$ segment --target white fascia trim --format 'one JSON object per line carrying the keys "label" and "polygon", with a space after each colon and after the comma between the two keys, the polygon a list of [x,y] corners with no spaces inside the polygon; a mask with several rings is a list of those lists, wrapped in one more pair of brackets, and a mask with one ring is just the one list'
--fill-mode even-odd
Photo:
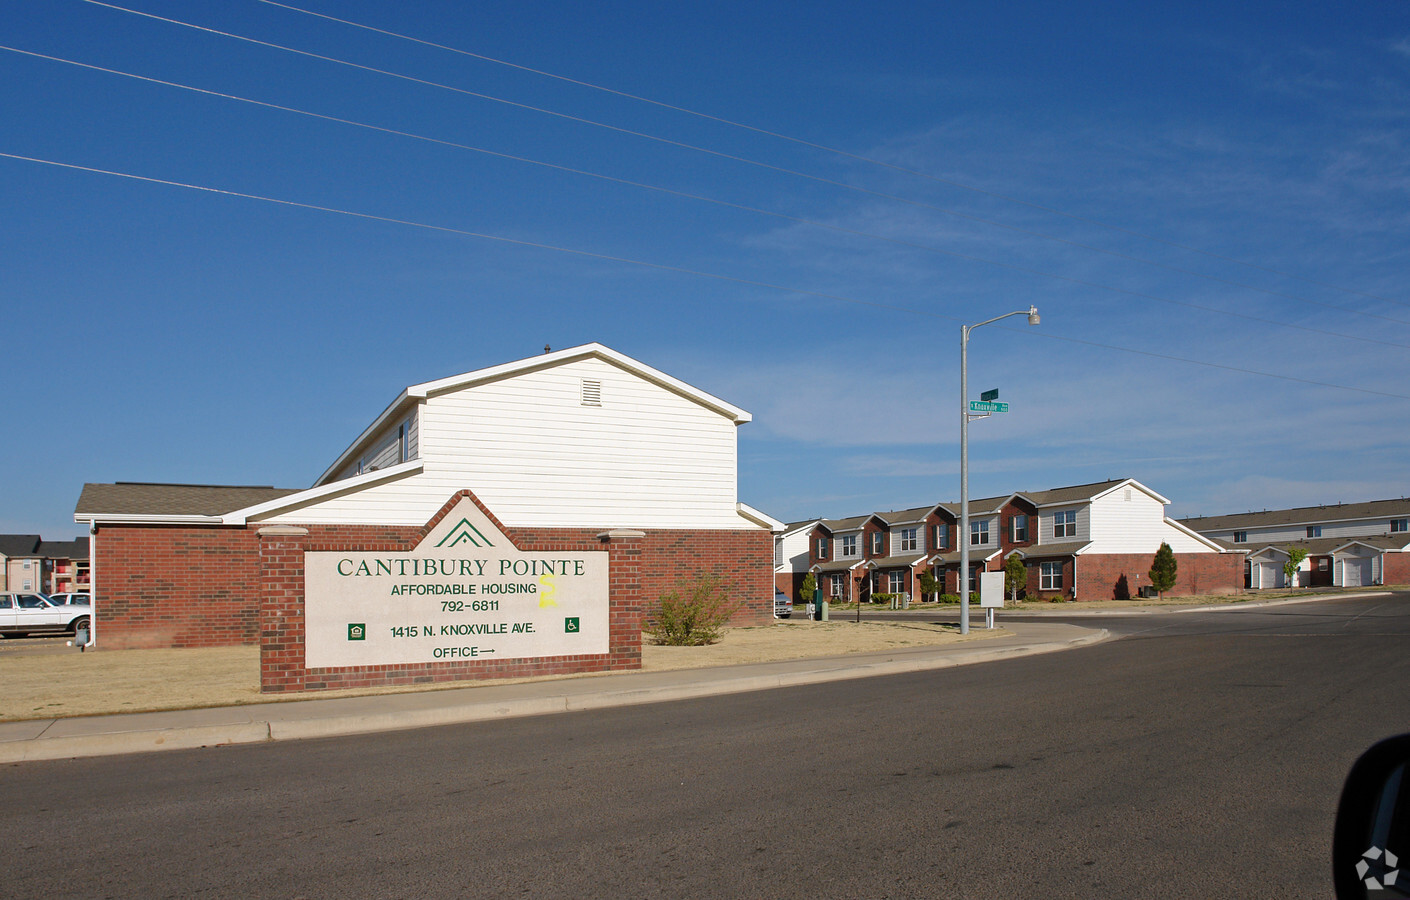
{"label": "white fascia trim", "polygon": [[412,386],[405,393],[411,397],[423,399],[435,393],[456,389],[586,358],[599,358],[682,395],[732,419],[736,425],[752,421],[752,414],[599,343],[593,343],[545,354]]}
{"label": "white fascia trim", "polygon": [[815,520],[800,525],[797,527],[783,533],[782,537],[787,538],[801,533],[810,532],[817,527],[822,524],[822,520]]}
{"label": "white fascia trim", "polygon": [[1085,554],[1092,550],[1095,545],[1095,542],[1089,542],[1076,550],[1072,551],[1071,555],[1075,557],[1079,555]]}
{"label": "white fascia trim", "polygon": [[222,516],[155,514],[91,514],[75,515],[75,523],[87,522],[90,526],[105,524],[212,524],[216,525],[223,524]]}
{"label": "white fascia trim", "polygon": [[1169,505],[1171,501],[1134,479],[1128,478],[1118,483],[1107,490],[1094,495],[1091,499],[1095,500],[1100,497],[1106,496],[1124,487],[1131,486],[1135,487],[1165,505]]}
{"label": "white fascia trim", "polygon": [[375,471],[313,487],[307,490],[253,506],[233,511],[217,521],[232,525],[245,525],[248,519],[262,516],[310,503],[331,495],[360,489],[420,472],[424,466],[424,460],[414,459],[409,461]]}
{"label": "white fascia trim", "polygon": [[736,510],[743,518],[771,531],[776,534],[780,534],[786,529],[786,524],[741,502],[736,502]]}
{"label": "white fascia trim", "polygon": [[1213,540],[1203,535],[1184,525],[1177,520],[1169,517],[1165,517],[1164,522],[1178,531],[1187,536],[1197,540],[1217,552],[1223,553],[1228,552],[1242,552],[1235,550],[1227,550],[1223,547]]}
{"label": "white fascia trim", "polygon": [[1350,539],[1345,543],[1337,546],[1330,552],[1334,554],[1339,553],[1351,546],[1357,545],[1369,548],[1379,553],[1390,552],[1403,552],[1406,547],[1393,548],[1387,549],[1360,539]]}

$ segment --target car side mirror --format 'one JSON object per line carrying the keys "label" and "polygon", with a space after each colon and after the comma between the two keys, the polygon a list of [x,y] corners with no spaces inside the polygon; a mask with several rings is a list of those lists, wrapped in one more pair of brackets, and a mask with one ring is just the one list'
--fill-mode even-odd
{"label": "car side mirror", "polygon": [[1387,739],[1375,744],[1360,757],[1347,777],[1338,807],[1332,847],[1334,886],[1338,900],[1410,897],[1410,734]]}

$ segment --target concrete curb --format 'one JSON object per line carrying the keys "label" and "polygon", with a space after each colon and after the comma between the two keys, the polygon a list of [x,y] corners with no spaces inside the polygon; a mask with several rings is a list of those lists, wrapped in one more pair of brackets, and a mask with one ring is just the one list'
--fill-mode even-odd
{"label": "concrete curb", "polygon": [[[450,691],[357,698],[363,705],[393,708],[330,715],[300,713],[295,704],[280,704],[35,722],[30,735],[0,742],[0,764],[385,732],[525,716],[602,709],[932,670],[1058,651],[1094,644],[1111,637],[1107,629],[1087,629],[1085,634],[1066,639],[1022,643],[1016,646],[904,650],[887,655],[865,654],[852,659],[840,657],[659,673],[662,683],[618,688],[587,681],[551,682],[515,686],[520,696],[480,698],[455,697]],[[160,725],[182,718],[227,719],[206,724]]]}
{"label": "concrete curb", "polygon": [[1229,611],[1260,608],[1354,598],[1377,597],[1391,596],[1392,591],[1366,592],[1348,594],[1340,594],[1320,595],[1244,603],[1231,605],[1227,604],[1173,610],[1179,613]]}

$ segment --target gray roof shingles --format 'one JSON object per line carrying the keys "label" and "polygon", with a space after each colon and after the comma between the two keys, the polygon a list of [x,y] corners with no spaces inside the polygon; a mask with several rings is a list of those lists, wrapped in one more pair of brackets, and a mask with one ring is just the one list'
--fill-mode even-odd
{"label": "gray roof shingles", "polygon": [[286,489],[267,486],[227,486],[118,482],[113,484],[85,484],[75,509],[75,515],[80,517],[114,515],[185,516],[217,516],[296,493],[301,489]]}

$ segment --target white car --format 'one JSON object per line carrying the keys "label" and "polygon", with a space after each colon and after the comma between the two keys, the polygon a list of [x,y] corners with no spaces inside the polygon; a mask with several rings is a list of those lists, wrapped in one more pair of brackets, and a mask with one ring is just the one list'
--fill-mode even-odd
{"label": "white car", "polygon": [[44,595],[53,606],[73,606],[78,605],[91,606],[91,597],[89,593],[75,592],[69,593],[61,593]]}
{"label": "white car", "polygon": [[91,605],[55,605],[42,595],[34,593],[0,593],[0,635],[7,637],[23,637],[31,634],[48,633],[52,634],[73,633],[80,628],[87,628],[91,619]]}

